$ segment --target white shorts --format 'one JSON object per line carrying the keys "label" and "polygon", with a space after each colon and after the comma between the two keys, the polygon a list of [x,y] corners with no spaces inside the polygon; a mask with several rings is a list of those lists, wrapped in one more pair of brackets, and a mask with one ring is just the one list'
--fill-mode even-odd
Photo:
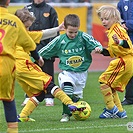
{"label": "white shorts", "polygon": [[88,75],[88,71],[80,72],[76,72],[64,71],[60,73],[59,73],[58,77],[58,81],[61,89],[63,89],[64,82],[68,82],[72,83],[74,89],[73,94],[75,94],[79,96],[79,98],[83,98],[83,90],[85,87]]}

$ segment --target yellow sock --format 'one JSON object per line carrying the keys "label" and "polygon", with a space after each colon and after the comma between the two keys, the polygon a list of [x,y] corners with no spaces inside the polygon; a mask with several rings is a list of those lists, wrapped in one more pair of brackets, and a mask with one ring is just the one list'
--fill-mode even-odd
{"label": "yellow sock", "polygon": [[66,105],[71,104],[73,103],[72,99],[68,96],[59,88],[55,90],[53,94],[55,98],[59,99],[60,101]]}
{"label": "yellow sock", "polygon": [[16,122],[9,122],[11,123],[7,123],[8,128],[7,129],[7,133],[18,133],[18,123]]}
{"label": "yellow sock", "polygon": [[25,106],[22,110],[20,114],[18,115],[21,117],[25,117],[29,116],[38,105],[38,104],[35,100],[34,98],[36,97],[33,98],[30,98]]}
{"label": "yellow sock", "polygon": [[109,109],[109,110],[113,108],[115,105],[113,100],[112,91],[110,87],[105,84],[101,84],[101,92],[103,95],[105,104],[106,104],[107,109]]}
{"label": "yellow sock", "polygon": [[123,112],[123,108],[121,104],[121,102],[119,98],[118,94],[115,90],[113,93],[114,102],[120,112]]}

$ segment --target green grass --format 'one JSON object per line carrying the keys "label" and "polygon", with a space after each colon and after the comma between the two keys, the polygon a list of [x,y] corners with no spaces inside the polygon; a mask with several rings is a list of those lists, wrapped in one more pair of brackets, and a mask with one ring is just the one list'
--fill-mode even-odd
{"label": "green grass", "polygon": [[[85,121],[77,121],[72,117],[70,122],[66,123],[60,123],[60,121],[62,110],[62,105],[60,101],[56,99],[55,100],[55,106],[51,107],[48,107],[44,106],[44,102],[41,103],[31,115],[30,117],[34,118],[37,122],[33,122],[19,123],[19,133],[70,133],[126,133],[130,132],[127,129],[126,124],[133,121],[133,107],[132,105],[128,106],[124,106],[124,108],[127,112],[128,118],[126,119],[110,119],[102,120],[98,118],[101,113],[102,113],[105,106],[102,95],[99,88],[98,78],[101,73],[102,72],[89,72],[86,88],[84,90],[84,98],[83,100],[87,101],[90,105],[92,109],[92,112],[90,118]],[[16,91],[15,89],[16,95],[16,103],[18,114],[22,109],[21,104],[24,99],[24,92],[16,82]],[[6,131],[6,123],[4,118],[3,107],[1,102],[0,104],[0,133],[5,133]],[[119,93],[120,99],[122,100],[124,96],[124,93]],[[58,85],[57,77],[57,74],[55,74],[55,81]]]}

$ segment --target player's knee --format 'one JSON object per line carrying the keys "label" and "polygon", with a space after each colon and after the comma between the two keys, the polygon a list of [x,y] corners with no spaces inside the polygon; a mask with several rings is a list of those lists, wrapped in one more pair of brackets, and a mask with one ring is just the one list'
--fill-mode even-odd
{"label": "player's knee", "polygon": [[42,102],[44,100],[45,96],[45,92],[43,90],[42,93],[40,95],[36,96],[36,99],[40,102]]}

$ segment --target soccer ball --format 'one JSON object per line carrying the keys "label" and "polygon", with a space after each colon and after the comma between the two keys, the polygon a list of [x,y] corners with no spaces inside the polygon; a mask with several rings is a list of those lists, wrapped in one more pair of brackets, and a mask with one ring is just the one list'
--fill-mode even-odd
{"label": "soccer ball", "polygon": [[77,120],[79,121],[83,121],[87,119],[88,119],[89,115],[90,117],[91,112],[91,108],[89,104],[85,101],[79,101],[77,102],[78,106],[85,105],[86,109],[85,109],[82,111],[76,111],[72,112],[72,116]]}

